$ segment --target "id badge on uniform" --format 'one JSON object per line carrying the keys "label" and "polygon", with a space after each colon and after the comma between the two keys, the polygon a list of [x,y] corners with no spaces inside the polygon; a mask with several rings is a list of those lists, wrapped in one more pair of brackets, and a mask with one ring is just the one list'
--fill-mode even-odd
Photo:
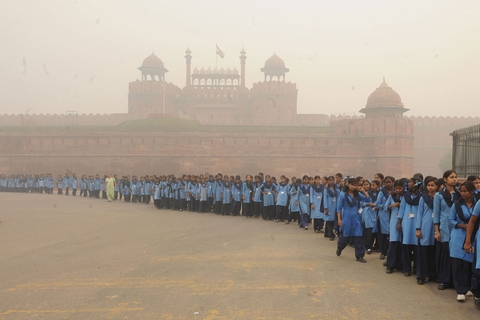
{"label": "id badge on uniform", "polygon": [[415,214],[413,213],[409,213],[408,215],[408,219],[409,217],[410,219],[415,217]]}
{"label": "id badge on uniform", "polygon": [[249,192],[250,193],[252,193],[251,189]]}
{"label": "id badge on uniform", "polygon": [[363,208],[359,208],[358,210],[358,214],[362,214],[363,210]]}
{"label": "id badge on uniform", "polygon": [[266,193],[269,195],[271,195],[271,192]]}
{"label": "id badge on uniform", "polygon": [[237,190],[237,194],[240,194],[239,190],[238,192]]}
{"label": "id badge on uniform", "polygon": [[336,202],[336,198],[332,198],[332,202],[335,203]]}
{"label": "id badge on uniform", "polygon": [[317,196],[317,199],[320,199],[321,197],[322,196]]}
{"label": "id badge on uniform", "polygon": [[434,212],[432,212],[432,218],[434,218]]}
{"label": "id badge on uniform", "polygon": [[281,194],[284,194],[286,192],[282,191],[281,190]]}
{"label": "id badge on uniform", "polygon": [[309,197],[309,194],[304,195],[307,197]]}

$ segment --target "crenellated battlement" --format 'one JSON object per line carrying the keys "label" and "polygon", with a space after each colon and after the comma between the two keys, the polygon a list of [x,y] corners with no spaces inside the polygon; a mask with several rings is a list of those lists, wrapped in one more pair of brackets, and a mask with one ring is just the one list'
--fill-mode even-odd
{"label": "crenellated battlement", "polygon": [[251,96],[257,95],[268,94],[278,94],[291,95],[296,97],[298,93],[295,83],[280,81],[265,81],[263,82],[254,83],[252,88],[250,91]]}
{"label": "crenellated battlement", "polygon": [[[181,94],[181,89],[177,86],[171,83],[152,80],[143,81],[137,80],[129,83],[129,95],[142,94],[162,94],[165,92],[166,95],[173,96],[177,96]],[[165,85],[165,91],[163,90]]]}

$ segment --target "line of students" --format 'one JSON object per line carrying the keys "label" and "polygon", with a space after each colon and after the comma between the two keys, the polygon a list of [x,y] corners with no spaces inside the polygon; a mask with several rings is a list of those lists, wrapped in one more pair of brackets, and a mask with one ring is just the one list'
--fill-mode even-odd
{"label": "line of students", "polygon": [[[333,241],[338,236],[337,253],[339,257],[347,245],[354,247],[356,260],[365,264],[365,255],[378,251],[388,274],[401,270],[407,277],[416,272],[418,285],[423,285],[427,280],[439,282],[438,289],[443,290],[452,286],[457,290],[457,301],[465,301],[468,294],[474,294],[474,303],[480,307],[480,233],[478,229],[480,210],[480,178],[471,175],[463,184],[458,184],[456,173],[450,169],[439,179],[418,174],[410,179],[403,178],[398,180],[378,173],[372,182],[361,177],[343,178],[341,173],[328,177],[310,177],[305,175],[302,180],[293,177],[291,182],[283,175],[278,183],[275,178],[261,173],[254,177],[248,174],[243,182],[240,177],[204,174],[197,176],[187,175],[177,178],[172,175],[167,176],[123,177],[117,181],[114,199],[148,204],[153,196],[156,209],[185,210],[199,212],[212,212],[218,215],[228,215],[260,218],[288,224],[295,220],[305,231],[313,221],[313,229]],[[0,192],[12,192],[53,193],[54,180],[51,174],[42,175],[0,175]],[[59,176],[56,182],[58,193],[68,195],[71,188],[74,196],[79,188],[81,195],[100,199],[100,190],[105,195],[103,178],[83,175],[81,179],[67,174],[63,177]]]}

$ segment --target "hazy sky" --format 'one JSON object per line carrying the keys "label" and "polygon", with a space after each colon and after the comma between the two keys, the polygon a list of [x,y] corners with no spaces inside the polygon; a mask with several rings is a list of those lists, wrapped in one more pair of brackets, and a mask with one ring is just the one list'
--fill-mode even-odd
{"label": "hazy sky", "polygon": [[190,47],[193,55],[192,66],[205,67],[215,66],[215,42],[225,51],[226,57],[218,61],[218,66],[240,68],[239,53],[244,43],[247,54],[247,86],[251,87],[253,82],[264,81],[260,69],[266,60],[275,52],[283,59],[290,70],[285,80],[298,83],[298,112],[333,114],[358,112],[365,104],[368,96],[381,83],[383,75],[391,87],[401,95],[405,107],[412,109],[407,115],[480,116],[480,1],[442,0],[361,1],[314,1],[204,0],[192,1],[172,0],[126,1],[42,0],[0,0],[0,113],[63,113],[67,110],[75,110],[80,113],[104,113],[127,112],[128,83],[140,78],[139,65],[153,50],[163,61],[168,71],[166,79],[181,87],[185,85],[185,48]]}

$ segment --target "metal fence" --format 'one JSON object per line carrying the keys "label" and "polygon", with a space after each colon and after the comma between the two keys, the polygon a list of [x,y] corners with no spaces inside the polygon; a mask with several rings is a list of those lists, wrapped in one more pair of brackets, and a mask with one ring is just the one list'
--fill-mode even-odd
{"label": "metal fence", "polygon": [[453,138],[453,147],[452,162],[453,168],[457,173],[458,177],[466,178],[470,175],[480,175],[480,124],[454,131],[451,135]]}

